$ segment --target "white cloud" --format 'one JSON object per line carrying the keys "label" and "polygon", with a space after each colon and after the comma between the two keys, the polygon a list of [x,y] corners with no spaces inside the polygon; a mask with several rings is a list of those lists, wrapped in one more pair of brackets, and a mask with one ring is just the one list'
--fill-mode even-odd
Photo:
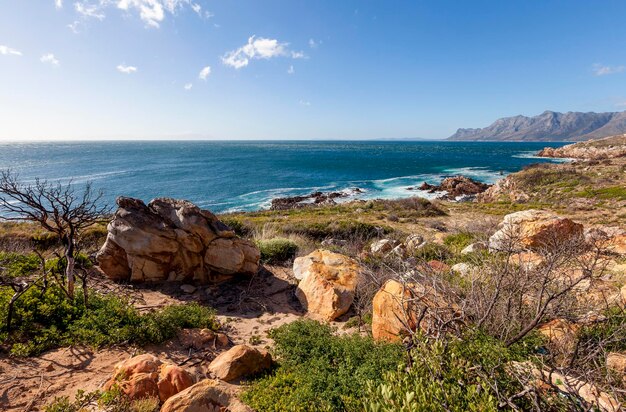
{"label": "white cloud", "polygon": [[122,73],[127,74],[131,74],[137,72],[137,67],[133,66],[129,66],[122,64],[121,64],[117,66],[117,70]]}
{"label": "white cloud", "polygon": [[[105,10],[111,6],[128,13],[137,12],[141,20],[149,27],[153,27],[158,28],[168,14],[175,15],[181,9],[185,7],[189,7],[201,17],[203,16],[201,5],[191,0],[79,0],[74,3],[74,7],[76,11],[82,19],[91,18],[102,20],[105,18]],[[204,12],[204,16],[208,18],[213,15],[208,12]],[[57,2],[63,1],[61,0],[54,0]]]}
{"label": "white cloud", "polygon": [[102,21],[105,17],[103,10],[103,6],[106,5],[108,0],[102,0],[101,2],[96,4],[87,2],[88,1],[78,2],[74,3],[74,7],[76,12],[84,18],[94,18]]}
{"label": "white cloud", "polygon": [[301,51],[295,52],[297,51],[292,51],[291,53],[291,57],[294,59],[303,59],[308,57],[304,54],[305,53]]}
{"label": "white cloud", "polygon": [[287,71],[288,75],[289,73],[290,75],[295,73],[295,70],[293,65],[290,65]]}
{"label": "white cloud", "polygon": [[314,49],[318,47],[321,42],[321,41],[318,42],[311,38],[308,43],[310,48]]}
{"label": "white cloud", "polygon": [[626,66],[610,66],[599,64],[594,64],[592,69],[595,75],[597,76],[601,76],[619,73],[626,71]]}
{"label": "white cloud", "polygon": [[209,66],[207,66],[203,68],[202,69],[199,73],[198,78],[205,81],[211,73],[211,67]]}
{"label": "white cloud", "polygon": [[81,24],[82,23],[78,20],[76,20],[72,23],[67,25],[66,27],[68,27],[72,32],[76,34],[79,33],[79,27]]}
{"label": "white cloud", "polygon": [[57,9],[61,9],[63,6],[63,0],[55,0],[55,6]]}
{"label": "white cloud", "polygon": [[192,83],[188,83],[184,85],[184,89],[188,91],[192,89],[193,85]]}
{"label": "white cloud", "polygon": [[301,100],[299,102],[300,105],[305,106],[311,106],[311,103],[309,101]]}
{"label": "white cloud", "polygon": [[2,45],[0,45],[0,55],[9,55],[22,56],[22,53],[19,51],[10,47]]}
{"label": "white cloud", "polygon": [[192,3],[191,6],[192,10],[197,14],[202,17],[202,9],[201,5],[200,5],[196,3]]}
{"label": "white cloud", "polygon": [[41,62],[46,64],[50,64],[54,66],[59,66],[60,63],[53,53],[49,53],[42,55],[40,59]]}
{"label": "white cloud", "polygon": [[236,69],[239,69],[247,66],[251,60],[268,59],[281,56],[295,58],[302,58],[306,56],[301,52],[288,51],[288,43],[280,42],[275,39],[262,38],[262,37],[257,38],[253,35],[248,40],[247,44],[235,50],[226,53],[222,58],[223,63]]}

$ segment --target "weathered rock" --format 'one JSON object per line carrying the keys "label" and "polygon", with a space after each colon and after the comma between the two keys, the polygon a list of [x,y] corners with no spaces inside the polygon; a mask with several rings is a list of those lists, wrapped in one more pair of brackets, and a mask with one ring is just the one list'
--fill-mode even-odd
{"label": "weathered rock", "polygon": [[417,234],[411,234],[405,239],[404,244],[407,253],[413,253],[425,245],[424,239],[421,235]]}
{"label": "weathered rock", "polygon": [[161,412],[252,412],[252,409],[244,404],[224,386],[225,385],[217,380],[205,379],[171,397],[165,402],[161,408]]}
{"label": "weathered rock", "polygon": [[466,277],[471,275],[475,269],[474,266],[464,262],[460,262],[462,263],[458,263],[451,266],[451,270],[461,275],[462,276]]}
{"label": "weathered rock", "polygon": [[620,255],[626,255],[626,230],[616,227],[595,227],[584,230],[585,238],[588,242],[608,251]]}
{"label": "weathered rock", "polygon": [[539,369],[530,362],[514,362],[509,363],[508,368],[510,372],[515,374],[525,380],[531,377],[530,385],[541,391],[550,390],[554,388],[563,393],[572,394],[603,412],[617,412],[622,410],[619,401],[591,383],[583,381],[567,375],[562,374],[552,369]]}
{"label": "weathered rock", "polygon": [[105,383],[104,389],[108,390],[115,385],[119,387],[121,391],[132,399],[139,399],[151,397],[157,397],[162,401],[164,401],[173,395],[193,385],[193,378],[187,371],[173,364],[163,362],[153,355],[147,354],[142,354],[118,363],[115,367],[113,375],[110,380]]}
{"label": "weathered rock", "polygon": [[425,182],[417,189],[428,191],[429,193],[442,192],[446,193],[440,197],[440,199],[455,200],[459,197],[464,196],[473,196],[483,192],[488,189],[491,185],[486,184],[464,176],[455,176],[444,178],[439,185],[432,185]]}
{"label": "weathered rock", "polygon": [[273,360],[267,351],[261,350],[245,345],[236,345],[227,351],[220,354],[211,362],[208,368],[211,373],[218,378],[225,381],[233,381],[246,376],[250,376],[270,368]]}
{"label": "weathered rock", "polygon": [[537,210],[526,210],[506,215],[500,225],[500,229],[489,238],[489,247],[493,250],[539,250],[546,247],[550,247],[555,243],[563,244],[565,242],[581,239],[583,234],[583,225],[566,218],[560,218],[548,212]]}
{"label": "weathered rock", "polygon": [[189,294],[193,294],[197,289],[195,286],[187,284],[183,284],[180,288],[182,292]]}
{"label": "weathered rock", "polygon": [[365,191],[359,188],[352,188],[345,191],[337,192],[322,192],[318,191],[302,196],[285,197],[272,199],[271,203],[270,210],[285,210],[301,208],[316,205],[332,205],[336,204],[335,199],[344,198],[362,193]]}
{"label": "weathered rock", "polygon": [[488,250],[488,246],[486,243],[482,242],[475,242],[465,247],[461,252],[461,254],[465,254],[476,253],[476,252]]}
{"label": "weathered rock", "polygon": [[580,326],[563,319],[554,319],[538,327],[537,331],[548,339],[550,347],[555,350],[560,354],[566,356],[572,353],[576,346],[577,336]]}
{"label": "weathered rock", "polygon": [[196,328],[192,329],[183,329],[178,332],[178,339],[181,345],[185,348],[192,348],[198,350],[215,347],[223,347],[228,345],[228,338],[223,333],[217,333],[210,329],[201,329]]}
{"label": "weathered rock", "polygon": [[294,275],[301,280],[296,290],[296,296],[307,311],[312,317],[325,321],[330,321],[335,319],[348,311],[354,299],[354,294],[359,280],[361,269],[359,265],[355,260],[343,255],[319,249],[304,257],[297,258],[294,263]]}
{"label": "weathered rock", "polygon": [[447,264],[438,260],[431,260],[427,262],[427,264],[430,269],[431,270],[436,273],[446,273],[450,271],[451,267]]}
{"label": "weathered rock", "polygon": [[379,255],[386,254],[390,252],[398,245],[397,241],[389,239],[381,239],[371,244],[370,249],[371,253]]}
{"label": "weathered rock", "polygon": [[622,379],[626,381],[626,353],[612,352],[607,355],[606,364],[608,369],[622,376]]}
{"label": "weathered rock", "polygon": [[558,148],[547,147],[540,151],[536,156],[555,158],[566,158],[590,160],[598,160],[622,157],[626,157],[626,135],[617,135],[600,139],[566,145]]}
{"label": "weathered rock", "polygon": [[513,174],[499,180],[493,185],[485,191],[476,195],[476,200],[479,202],[486,203],[502,201],[509,201],[515,203],[525,203],[530,199],[530,195],[520,188]]}
{"label": "weathered rock", "polygon": [[445,298],[430,286],[419,283],[403,284],[395,280],[388,280],[373,298],[372,334],[374,339],[388,341],[401,341],[402,337],[419,328],[427,334],[437,334],[442,331],[441,321],[447,322],[450,328],[458,326],[459,309],[456,305],[447,303]]}
{"label": "weathered rock", "polygon": [[164,198],[155,199],[147,205],[137,199],[121,197],[116,200],[119,207],[113,219],[109,224],[107,240],[96,256],[101,270],[113,280],[148,281],[172,281],[193,280],[203,282],[215,281],[237,274],[255,274],[258,269],[260,253],[252,242],[239,238],[211,212],[201,209],[187,201]]}

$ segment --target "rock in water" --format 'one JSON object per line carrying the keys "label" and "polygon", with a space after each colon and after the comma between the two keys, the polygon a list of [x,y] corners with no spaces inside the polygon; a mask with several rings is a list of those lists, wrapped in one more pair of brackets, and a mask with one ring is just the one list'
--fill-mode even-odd
{"label": "rock in water", "polygon": [[539,250],[547,247],[551,247],[555,244],[573,241],[583,238],[583,225],[566,218],[560,218],[548,212],[539,210],[526,210],[506,215],[500,225],[500,229],[489,238],[489,248],[493,250],[511,250],[515,251],[530,250]]}
{"label": "rock in water", "polygon": [[301,280],[296,290],[296,296],[307,311],[312,317],[325,321],[332,321],[348,311],[353,301],[361,270],[360,266],[355,260],[343,255],[325,250],[317,250],[306,256],[298,258],[294,261],[294,276]]}
{"label": "rock in water", "polygon": [[148,281],[172,281],[193,280],[201,282],[212,282],[237,274],[253,274],[258,271],[260,254],[258,249],[252,242],[237,237],[233,231],[210,212],[199,208],[188,201],[165,198],[154,199],[147,206],[139,199],[121,197],[116,200],[119,207],[108,227],[108,235],[105,243],[98,253],[96,258],[101,270],[111,279],[137,282]]}
{"label": "rock in water", "polygon": [[233,347],[227,351],[220,354],[211,362],[208,368],[210,372],[218,378],[225,381],[233,381],[246,376],[254,375],[262,371],[270,368],[272,364],[272,359],[270,355],[267,351],[261,350],[242,344]]}

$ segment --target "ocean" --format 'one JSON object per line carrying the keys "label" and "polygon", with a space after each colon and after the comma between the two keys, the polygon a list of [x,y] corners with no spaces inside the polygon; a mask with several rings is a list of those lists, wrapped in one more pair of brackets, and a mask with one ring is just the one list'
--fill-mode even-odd
{"label": "ocean", "polygon": [[460,174],[490,183],[531,163],[557,161],[535,157],[534,153],[546,146],[558,147],[565,143],[513,143],[483,142],[406,141],[172,141],[128,142],[111,141],[105,142],[0,143],[0,169],[12,168],[25,183],[40,178],[83,185],[88,182],[105,193],[103,201],[113,207],[116,196],[132,196],[148,201],[156,197],[170,197],[187,199],[217,213],[268,209],[272,198],[307,194],[316,191],[348,191],[356,186],[364,191],[347,199],[399,198],[418,195],[429,197],[428,193],[406,190],[423,182],[435,184],[445,177]]}

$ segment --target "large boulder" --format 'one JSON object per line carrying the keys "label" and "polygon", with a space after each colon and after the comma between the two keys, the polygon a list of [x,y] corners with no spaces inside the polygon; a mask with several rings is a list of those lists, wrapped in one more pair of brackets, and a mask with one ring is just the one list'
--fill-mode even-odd
{"label": "large boulder", "polygon": [[348,311],[354,299],[356,288],[358,284],[361,271],[359,264],[355,260],[343,255],[319,249],[304,257],[297,258],[294,263],[294,275],[301,280],[296,290],[296,296],[311,317],[326,321],[332,321]]}
{"label": "large boulder", "polygon": [[104,385],[104,390],[110,390],[115,384],[125,394],[131,399],[158,398],[163,402],[175,394],[193,385],[194,380],[191,374],[174,364],[163,362],[156,357],[150,354],[143,354],[131,358],[121,362],[116,365],[112,376]]}
{"label": "large boulder", "polygon": [[139,282],[146,281],[172,281],[193,280],[201,282],[217,281],[236,274],[255,274],[258,270],[260,253],[252,242],[237,237],[235,233],[210,212],[199,208],[188,201],[165,198],[154,199],[147,205],[137,199],[121,197],[116,200],[119,207],[108,227],[108,235],[105,243],[96,256],[100,268],[110,279]]}
{"label": "large boulder", "polygon": [[419,328],[427,334],[438,334],[443,326],[442,322],[446,322],[448,327],[456,327],[459,321],[459,309],[456,305],[448,303],[444,297],[431,286],[420,283],[401,283],[395,280],[388,280],[376,294],[373,299],[372,334],[374,339],[394,342],[401,340],[403,336],[407,335]]}
{"label": "large boulder", "polygon": [[489,247],[493,250],[540,250],[547,247],[551,247],[555,242],[562,242],[574,241],[583,237],[583,225],[566,218],[561,218],[545,211],[537,210],[526,210],[506,215],[500,225],[499,230],[489,238]]}
{"label": "large boulder", "polygon": [[224,386],[224,384],[216,380],[205,379],[171,397],[165,402],[161,408],[160,412],[222,412],[226,411],[233,412],[252,412],[252,409],[245,405]]}
{"label": "large boulder", "polygon": [[233,381],[246,376],[251,376],[270,368],[272,364],[272,360],[271,356],[267,351],[254,348],[241,344],[233,347],[227,351],[220,354],[211,362],[208,368],[211,373],[216,377],[225,381]]}

